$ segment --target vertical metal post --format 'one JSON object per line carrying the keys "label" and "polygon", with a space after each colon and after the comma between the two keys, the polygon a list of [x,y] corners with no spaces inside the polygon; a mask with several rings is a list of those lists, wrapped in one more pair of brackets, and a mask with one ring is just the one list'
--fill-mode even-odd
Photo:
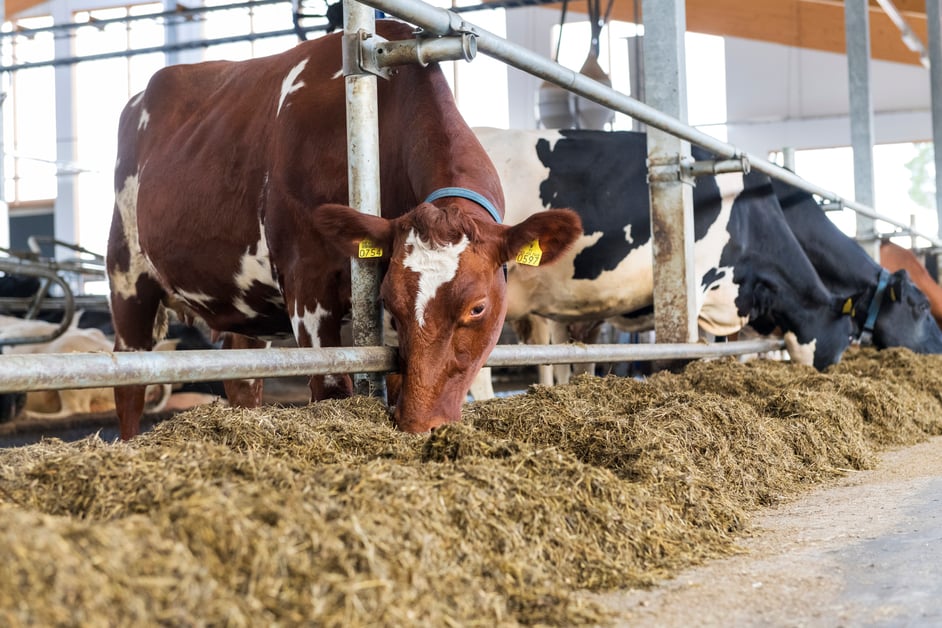
{"label": "vertical metal post", "polygon": [[[871,207],[874,205],[873,150],[873,117],[870,80],[869,0],[846,0],[845,5],[845,34],[849,81],[850,122],[854,165],[855,201]],[[879,246],[876,237],[874,220],[858,213],[856,217],[856,236],[858,241],[874,259],[879,260]]]}
{"label": "vertical metal post", "polygon": [[938,235],[942,239],[942,8],[940,8],[940,0],[926,0],[928,42],[930,65],[929,69],[932,121],[932,131],[934,151],[935,175],[935,189],[936,207],[938,219]]}
{"label": "vertical metal post", "polygon": [[[3,73],[0,77],[0,247],[10,248],[9,206],[7,202],[5,179],[5,160],[6,150],[5,143],[4,112],[3,108],[6,99],[10,92],[8,81],[12,81],[12,73]],[[0,3],[0,23],[6,22],[5,3]],[[2,51],[3,42],[0,40],[0,58],[2,58]]]}
{"label": "vertical metal post", "polygon": [[[205,20],[183,20],[175,18],[164,19],[164,28],[165,44],[169,47],[182,43],[205,39],[203,28]],[[169,50],[165,51],[165,65],[171,65],[200,62],[203,58],[205,49],[195,48],[196,49]],[[165,12],[174,12],[180,5],[178,0],[163,0],[163,7]]]}
{"label": "vertical metal post", "polygon": [[[689,143],[667,133],[648,126],[648,159],[651,205],[651,224],[653,249],[655,328],[657,342],[693,342],[698,338],[693,245],[693,213],[692,182],[681,176],[680,161],[691,157]],[[683,0],[643,0],[645,90],[646,104],[686,122],[685,31],[685,8]]]}
{"label": "vertical metal post", "polygon": [[[59,164],[56,175],[57,181],[57,193],[54,205],[54,234],[57,239],[67,242],[81,243],[77,219],[79,209],[77,201],[77,175],[74,170],[63,166],[73,164],[77,158],[77,141],[75,125],[74,66],[69,64],[54,67],[56,143],[56,159]],[[55,34],[54,45],[54,56],[57,59],[74,57],[74,30],[63,30]],[[73,18],[71,2],[57,2],[50,5],[55,25],[72,23]]]}
{"label": "vertical metal post", "polygon": [[[358,64],[345,59],[346,117],[348,156],[348,189],[350,205],[362,212],[380,216],[380,197],[377,77],[364,71]],[[380,269],[375,260],[351,260],[352,306],[352,331],[355,346],[382,346],[382,313],[379,302]],[[348,42],[358,42],[375,36],[375,10],[354,0],[344,0],[344,55],[355,54],[358,47]],[[363,395],[384,395],[384,379],[380,373],[361,374],[354,376],[355,393]]]}
{"label": "vertical metal post", "polygon": [[794,147],[783,147],[782,149],[783,167],[795,173],[796,167],[796,156]]}
{"label": "vertical metal post", "polygon": [[[633,20],[636,28],[634,37],[628,38],[628,60],[631,97],[642,102],[646,102],[644,87],[644,68],[643,37],[640,33],[638,28],[642,23],[640,7],[641,0],[632,0],[632,10]],[[645,132],[647,127],[642,121],[632,118],[632,130],[638,132]]]}

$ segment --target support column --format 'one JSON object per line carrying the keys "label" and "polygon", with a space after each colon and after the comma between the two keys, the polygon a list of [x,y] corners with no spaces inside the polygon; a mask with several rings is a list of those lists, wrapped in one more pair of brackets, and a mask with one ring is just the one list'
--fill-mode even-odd
{"label": "support column", "polygon": [[[3,109],[6,99],[9,94],[9,83],[10,77],[9,73],[5,73],[0,79],[0,247],[9,248],[10,244],[9,206],[6,195],[5,164],[6,148],[5,144],[4,113]],[[0,24],[6,21],[5,8],[5,3],[0,3]],[[0,40],[0,58],[3,54],[2,45],[2,40]]]}
{"label": "support column", "polygon": [[[873,208],[875,201],[873,170],[873,112],[870,81],[870,51],[869,0],[845,0],[845,33],[849,79],[849,92],[851,139],[853,150],[855,193],[855,201]],[[856,239],[874,259],[879,260],[879,243],[876,238],[875,220],[857,213],[856,218]]]}
{"label": "support column", "polygon": [[[692,182],[681,177],[680,162],[690,159],[690,143],[650,126],[648,130],[648,159],[651,205],[651,235],[653,247],[655,329],[657,342],[682,343],[696,341],[698,336],[693,242],[694,236]],[[686,26],[684,0],[642,0],[642,10],[645,33],[643,45],[644,57],[646,103],[684,122],[687,118],[686,104],[685,50],[684,39]]]}
{"label": "support column", "polygon": [[[77,143],[75,117],[75,94],[74,66],[68,64],[54,67],[56,142],[57,176],[57,191],[54,207],[54,235],[57,239],[71,243],[81,244],[77,218],[78,207],[77,202],[77,174],[74,169],[67,166],[77,161]],[[74,57],[74,32],[70,29],[64,29],[56,32],[54,36],[54,55],[56,59]],[[67,0],[49,4],[55,24],[67,24],[73,21],[71,3]]]}
{"label": "support column", "polygon": [[[363,37],[375,36],[375,10],[354,0],[344,0],[344,60],[346,95],[346,112],[349,204],[363,213],[380,216],[380,193],[377,77],[359,68],[355,61],[345,58],[356,49],[351,42]],[[382,312],[379,302],[380,268],[375,259],[353,259],[351,269],[353,338],[355,346],[383,346]],[[355,393],[362,395],[384,395],[385,381],[381,373],[361,373],[354,376]]]}
{"label": "support column", "polygon": [[[202,30],[203,20],[195,20],[185,21],[180,18],[165,19],[165,43],[170,46],[185,42],[198,41],[203,38]],[[170,50],[165,53],[165,64],[169,66],[184,63],[195,63],[203,60],[203,49],[199,48],[185,50]],[[176,10],[179,4],[176,0],[163,0],[163,10],[168,12]],[[202,0],[186,0],[185,7],[190,8],[195,8],[202,5]]]}
{"label": "support column", "polygon": [[938,236],[942,239],[942,10],[940,6],[942,0],[926,0],[928,42],[930,65],[929,71],[931,102],[932,133],[934,150],[935,176],[935,193],[938,222]]}

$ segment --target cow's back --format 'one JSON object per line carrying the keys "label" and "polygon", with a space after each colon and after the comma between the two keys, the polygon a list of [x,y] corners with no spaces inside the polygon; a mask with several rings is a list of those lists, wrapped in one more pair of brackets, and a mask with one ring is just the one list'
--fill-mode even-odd
{"label": "cow's back", "polygon": [[932,277],[926,268],[919,260],[912,251],[899,246],[890,241],[886,240],[881,243],[880,252],[880,262],[882,266],[891,272],[906,270],[914,284],[924,293],[929,300],[932,316],[942,329],[942,288]]}
{"label": "cow's back", "polygon": [[[247,330],[247,319],[254,319],[262,334],[289,332],[269,244],[272,224],[285,233],[285,237],[315,246],[305,214],[317,204],[329,201],[346,202],[343,107],[344,81],[336,76],[340,69],[340,51],[336,41],[313,40],[278,55],[242,62],[216,62],[168,67],[156,73],[145,91],[127,105],[121,120],[115,183],[119,218],[113,225],[112,236],[123,235],[129,249],[130,285],[141,272],[150,272],[165,290],[220,330]],[[302,88],[314,97],[291,98]]]}

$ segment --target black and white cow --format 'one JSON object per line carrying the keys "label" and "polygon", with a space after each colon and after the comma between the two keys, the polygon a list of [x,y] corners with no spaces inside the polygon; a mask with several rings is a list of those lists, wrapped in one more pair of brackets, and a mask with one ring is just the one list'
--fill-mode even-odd
{"label": "black and white cow", "polygon": [[[531,207],[570,207],[580,214],[585,232],[570,252],[551,268],[510,265],[507,320],[519,319],[536,314],[560,323],[616,319],[626,327],[636,330],[653,328],[653,276],[648,187],[646,177],[646,135],[638,133],[563,130],[513,131],[481,128],[475,131],[500,173],[505,190],[508,224],[525,219]],[[698,321],[702,330],[719,337],[735,333],[753,320],[771,321],[784,331],[791,359],[822,369],[837,362],[848,345],[852,331],[851,319],[841,312],[842,300],[826,288],[786,222],[767,176],[756,173],[698,177],[694,191],[695,264]],[[710,158],[703,150],[694,149],[696,159]]]}
{"label": "black and white cow", "polygon": [[824,213],[811,194],[775,179],[771,184],[790,228],[795,235],[826,286],[838,297],[844,299],[852,315],[856,336],[868,332],[876,348],[905,347],[919,353],[942,353],[942,333],[932,315],[930,301],[911,279],[905,269],[890,273],[868,255],[860,245],[838,229]]}

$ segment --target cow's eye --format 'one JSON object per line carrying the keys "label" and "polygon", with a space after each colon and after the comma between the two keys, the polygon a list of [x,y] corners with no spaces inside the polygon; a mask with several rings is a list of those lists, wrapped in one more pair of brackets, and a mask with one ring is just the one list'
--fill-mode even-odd
{"label": "cow's eye", "polygon": [[486,310],[486,305],[483,303],[479,303],[472,307],[469,312],[471,319],[479,318],[483,315]]}

